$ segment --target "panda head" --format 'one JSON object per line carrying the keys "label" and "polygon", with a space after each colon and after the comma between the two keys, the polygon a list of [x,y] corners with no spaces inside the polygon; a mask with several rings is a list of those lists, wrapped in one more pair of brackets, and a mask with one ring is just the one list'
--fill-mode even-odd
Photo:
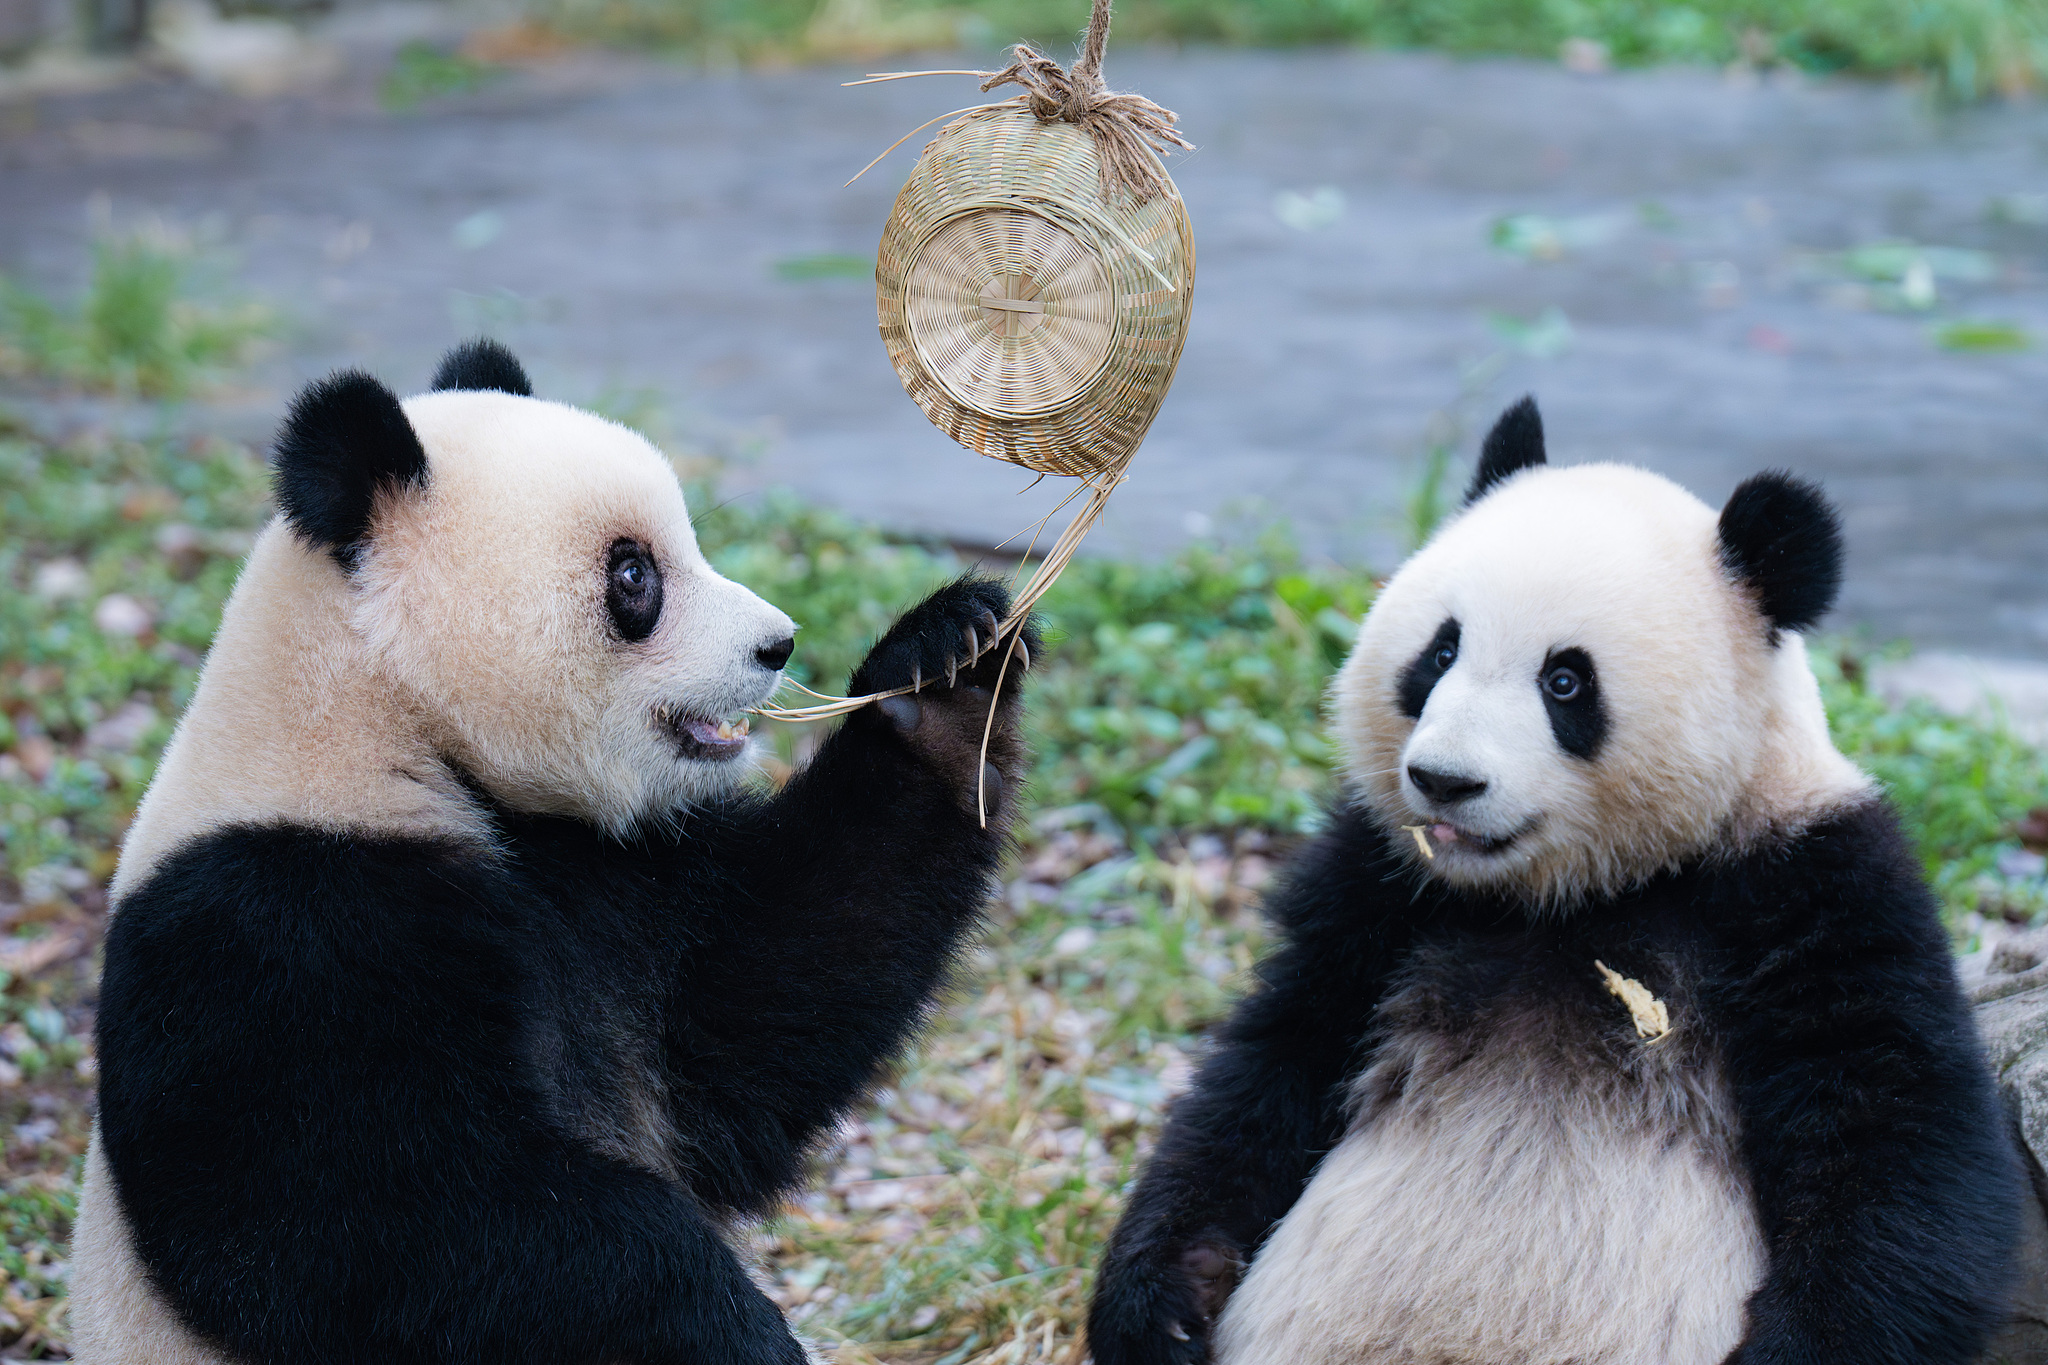
{"label": "panda head", "polygon": [[309,387],[295,401],[277,442],[273,476],[279,508],[308,556],[327,560],[368,663],[440,754],[509,808],[576,816],[614,830],[731,787],[748,765],[743,712],[768,698],[793,647],[793,622],[753,593],[713,572],[699,548],[676,474],[667,460],[637,433],[584,411],[535,398],[519,362],[493,342],[460,346],[444,360],[429,392],[402,402],[371,376],[345,371]]}
{"label": "panda head", "polygon": [[1829,610],[1840,582],[1842,551],[1837,517],[1816,487],[1781,473],[1744,482],[1718,514],[1664,477],[1611,463],[1547,468],[1540,416],[1527,398],[1506,412],[1488,438],[1464,510],[1403,566],[1377,597],[1336,686],[1339,743],[1352,799],[1362,803],[1420,869],[1460,887],[1553,907],[1620,890],[1700,857],[1740,849],[1865,794],[1868,781],[1834,749],[1799,633]]}

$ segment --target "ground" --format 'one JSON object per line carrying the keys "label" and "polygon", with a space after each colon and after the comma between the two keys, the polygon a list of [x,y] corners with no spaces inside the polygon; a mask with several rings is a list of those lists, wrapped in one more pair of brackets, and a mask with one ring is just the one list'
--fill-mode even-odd
{"label": "ground", "polygon": [[[1250,499],[1291,519],[1308,551],[1385,565],[1403,550],[1397,517],[1434,441],[1468,459],[1480,423],[1525,389],[1542,401],[1558,458],[1641,461],[1716,501],[1747,473],[1777,465],[1822,479],[1847,510],[1851,561],[1840,621],[1927,647],[2048,661],[2048,471],[2042,353],[1997,348],[2048,335],[2048,110],[2035,103],[1947,108],[1909,87],[1684,68],[1580,76],[1553,64],[1346,51],[1112,51],[1110,78],[1178,110],[1199,151],[1174,164],[1201,250],[1194,324],[1177,384],[1094,546],[1159,555]],[[842,90],[851,67],[716,72],[581,52],[512,69],[478,89],[391,112],[375,96],[390,46],[363,40],[353,74],[307,97],[247,100],[164,79],[93,95],[10,101],[0,122],[9,211],[0,216],[0,269],[53,289],[77,278],[91,214],[203,224],[240,262],[246,285],[287,309],[288,338],[225,420],[261,440],[290,386],[337,363],[366,364],[405,389],[454,338],[486,329],[513,343],[548,394],[655,393],[696,443],[748,459],[738,484],[781,484],[884,524],[985,545],[1030,520],[1014,470],[964,457],[902,395],[876,336],[865,267],[919,136],[848,189],[841,182],[920,121],[979,99],[970,81],[943,77]],[[910,65],[985,65],[992,53],[916,58]]]}

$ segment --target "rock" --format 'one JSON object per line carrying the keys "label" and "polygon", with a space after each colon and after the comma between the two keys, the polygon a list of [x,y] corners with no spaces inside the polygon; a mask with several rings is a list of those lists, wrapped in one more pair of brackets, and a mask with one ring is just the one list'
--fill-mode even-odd
{"label": "rock", "polygon": [[2048,1178],[2043,1169],[2048,1157],[2048,931],[2007,932],[1962,963],[1964,980],[1976,1002],[1976,1017],[2007,1111],[2011,1115],[2032,1182],[2033,1196],[2026,1202],[2020,1280],[2015,1293],[2012,1320],[1983,1357],[1980,1365],[2048,1365]]}
{"label": "rock", "polygon": [[199,83],[250,97],[268,97],[318,86],[333,77],[342,66],[341,53],[331,44],[311,40],[290,24],[275,18],[223,18],[204,0],[187,0],[167,6],[153,33],[159,48],[170,61]]}
{"label": "rock", "polygon": [[143,636],[153,628],[154,622],[149,610],[131,596],[121,593],[113,593],[102,598],[93,611],[93,622],[104,635],[131,638]]}

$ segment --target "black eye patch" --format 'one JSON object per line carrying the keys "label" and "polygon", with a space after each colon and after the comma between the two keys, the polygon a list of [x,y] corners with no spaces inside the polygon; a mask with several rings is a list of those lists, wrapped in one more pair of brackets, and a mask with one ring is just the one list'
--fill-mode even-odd
{"label": "black eye patch", "polygon": [[1538,676],[1537,683],[1555,740],[1565,752],[1589,761],[1595,758],[1606,736],[1609,724],[1590,656],[1583,649],[1571,648],[1551,652]]}
{"label": "black eye patch", "polygon": [[1397,696],[1401,712],[1411,720],[1419,720],[1434,686],[1456,661],[1461,631],[1458,621],[1448,617],[1438,629],[1431,641],[1404,669],[1398,681]]}
{"label": "black eye patch", "polygon": [[631,642],[646,639],[658,625],[663,599],[663,586],[660,571],[652,551],[639,541],[621,538],[612,544],[608,553],[605,581],[606,604],[613,627],[622,639]]}

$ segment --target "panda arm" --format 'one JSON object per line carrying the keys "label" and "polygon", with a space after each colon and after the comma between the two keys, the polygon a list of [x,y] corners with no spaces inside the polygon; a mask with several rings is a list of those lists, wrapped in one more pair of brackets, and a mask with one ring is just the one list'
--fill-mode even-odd
{"label": "panda arm", "polygon": [[1008,597],[1000,583],[966,578],[943,588],[903,617],[877,644],[852,679],[852,695],[923,683],[920,692],[855,711],[773,800],[727,813],[715,832],[700,827],[701,865],[718,868],[728,890],[711,897],[672,994],[670,1062],[687,1132],[714,1134],[693,1160],[692,1186],[714,1205],[758,1213],[798,1179],[809,1147],[903,1049],[926,1014],[961,941],[992,897],[1022,764],[1020,689],[1035,633],[1009,665],[989,742],[988,824],[978,818],[976,774],[1003,648],[964,668],[970,642],[986,647],[990,623],[1008,614]]}
{"label": "panda arm", "polygon": [[597,1361],[673,1365],[801,1365],[803,1351],[702,1211],[677,1187],[565,1136],[533,1054],[547,1036],[547,1001],[530,970],[537,947],[516,886],[461,849],[277,829],[229,831],[185,850],[123,902],[109,932],[98,1028],[102,1075],[98,1129],[142,1263],[188,1327],[239,1359],[277,1361],[364,1359],[403,1365],[558,1365]]}
{"label": "panda arm", "polygon": [[1844,1365],[1911,1360],[1920,1365],[1972,1362],[2002,1319],[2026,1187],[1932,899],[1888,809],[1875,801],[1810,832],[1786,854],[1757,856],[1729,871],[1709,912],[1721,937],[1724,971],[1702,994],[1708,1027],[1721,1041],[1739,1112],[1741,1146],[1767,1251],[1767,1273],[1748,1305],[1746,1336],[1728,1365]]}
{"label": "panda arm", "polygon": [[1205,1360],[1208,1332],[1244,1263],[1297,1199],[1319,1160],[1341,1137],[1345,1119],[1345,1082],[1357,1071],[1385,981],[1410,938],[1415,890],[1364,815],[1346,810],[1304,855],[1267,906],[1285,939],[1258,967],[1256,985],[1223,1026],[1189,1093],[1175,1103],[1157,1148],[1137,1183],[1104,1259],[1089,1321],[1089,1337],[1098,1365]]}

